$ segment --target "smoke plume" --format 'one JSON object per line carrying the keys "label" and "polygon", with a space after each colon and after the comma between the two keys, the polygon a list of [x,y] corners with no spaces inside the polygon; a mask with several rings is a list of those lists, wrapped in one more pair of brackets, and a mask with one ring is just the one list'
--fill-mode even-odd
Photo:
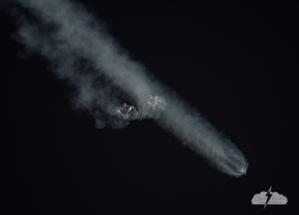
{"label": "smoke plume", "polygon": [[152,74],[150,74],[142,64],[131,59],[127,51],[118,46],[117,41],[107,33],[102,21],[98,20],[79,3],[67,0],[16,0],[22,8],[14,12],[18,20],[19,28],[14,38],[26,46],[28,51],[43,55],[51,64],[51,68],[60,79],[65,80],[74,91],[74,95],[71,99],[71,104],[74,109],[83,110],[95,117],[95,124],[98,129],[107,126],[114,128],[122,128],[128,125],[131,120],[140,120],[151,118],[163,128],[172,133],[183,143],[210,162],[214,167],[227,174],[238,177],[246,173],[248,164],[244,155],[231,141],[221,134],[194,109],[184,102],[178,95],[159,83]]}

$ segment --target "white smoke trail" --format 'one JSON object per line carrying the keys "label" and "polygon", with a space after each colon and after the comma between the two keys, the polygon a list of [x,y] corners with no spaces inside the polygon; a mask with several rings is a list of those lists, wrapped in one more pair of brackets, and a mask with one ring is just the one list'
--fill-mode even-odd
{"label": "white smoke trail", "polygon": [[[218,132],[215,128],[202,118],[198,112],[190,107],[174,93],[170,91],[159,83],[151,74],[147,72],[143,65],[135,61],[131,60],[127,52],[119,47],[116,42],[105,30],[100,21],[96,19],[81,5],[75,2],[67,0],[17,0],[23,8],[29,9],[30,13],[38,19],[28,19],[19,12],[17,14],[20,26],[16,38],[30,50],[46,57],[52,64],[53,70],[61,79],[65,80],[76,91],[76,95],[72,100],[72,106],[76,109],[83,109],[95,117],[97,129],[108,125],[114,128],[121,128],[129,124],[129,120],[134,119],[155,118],[158,124],[172,133],[186,145],[196,152],[200,154],[215,167],[223,172],[236,177],[246,173],[248,164],[244,155],[233,143]],[[127,111],[124,117],[119,117],[119,108],[123,105],[122,101],[127,101],[135,105],[139,112],[138,118],[135,110],[133,118]],[[156,108],[151,108],[146,104],[154,104],[148,101],[153,98],[158,98],[162,100]],[[122,111],[133,110],[130,106],[124,106]]]}

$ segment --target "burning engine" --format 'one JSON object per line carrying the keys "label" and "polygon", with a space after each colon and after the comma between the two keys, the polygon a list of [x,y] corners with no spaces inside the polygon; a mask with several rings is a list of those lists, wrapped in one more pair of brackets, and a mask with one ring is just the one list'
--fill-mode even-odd
{"label": "burning engine", "polygon": [[117,115],[122,118],[128,120],[134,120],[140,118],[147,118],[145,117],[152,118],[157,118],[162,110],[164,110],[166,103],[163,99],[157,96],[152,96],[150,95],[148,100],[144,106],[140,108],[139,107],[139,111],[133,106],[129,105],[125,103],[124,104],[123,106],[117,109]]}

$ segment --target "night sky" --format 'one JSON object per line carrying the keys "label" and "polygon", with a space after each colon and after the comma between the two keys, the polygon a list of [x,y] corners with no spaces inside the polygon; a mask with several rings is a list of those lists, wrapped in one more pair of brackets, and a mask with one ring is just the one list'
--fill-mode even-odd
{"label": "night sky", "polygon": [[[190,104],[195,107],[220,131],[226,134],[246,156],[249,163],[247,174],[239,178],[233,178],[218,171],[152,121],[134,121],[123,130],[99,129],[94,128],[94,120],[89,114],[73,111],[69,104],[69,98],[72,92],[64,82],[59,80],[51,71],[49,61],[38,55],[26,57],[26,49],[11,38],[17,28],[8,12],[4,10],[0,11],[1,33],[0,63],[1,67],[1,163],[2,193],[6,199],[1,204],[0,214],[28,214],[32,215],[73,214],[87,215],[92,214],[178,214],[187,215],[223,213],[228,214],[295,214],[298,209],[298,182],[295,178],[298,173],[298,105],[297,78],[299,67],[298,30],[298,4],[281,1],[225,1],[221,3],[212,1],[159,1],[81,0],[93,14],[105,21],[111,34],[117,39],[120,45],[129,51],[132,58],[142,63],[163,83],[177,92]],[[253,195],[270,189],[288,197],[288,205],[262,207],[251,204]]]}

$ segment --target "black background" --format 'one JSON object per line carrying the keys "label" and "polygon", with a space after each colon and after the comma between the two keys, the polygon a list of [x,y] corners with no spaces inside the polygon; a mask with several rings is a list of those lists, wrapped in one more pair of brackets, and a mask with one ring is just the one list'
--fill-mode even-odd
{"label": "black background", "polygon": [[[2,214],[193,214],[227,213],[238,214],[270,213],[275,214],[294,214],[298,204],[298,182],[295,178],[298,173],[298,138],[297,103],[298,45],[298,5],[280,1],[225,1],[221,3],[212,1],[116,1],[81,1],[96,15],[107,22],[110,32],[124,48],[129,50],[133,58],[141,62],[165,84],[171,87],[186,99],[191,105],[200,109],[203,115],[234,142],[248,158],[249,166],[247,174],[237,179],[218,172],[169,134],[150,121],[133,122],[123,130],[95,129],[93,118],[85,114],[77,113],[70,108],[67,97],[71,90],[51,73],[48,62],[39,56],[21,58],[24,48],[10,38],[16,30],[9,13],[2,11],[0,15],[1,27],[1,139],[2,176],[5,200],[1,204]],[[271,187],[275,191],[288,197],[288,204],[284,206],[253,206],[251,202],[253,195],[267,190]]]}

